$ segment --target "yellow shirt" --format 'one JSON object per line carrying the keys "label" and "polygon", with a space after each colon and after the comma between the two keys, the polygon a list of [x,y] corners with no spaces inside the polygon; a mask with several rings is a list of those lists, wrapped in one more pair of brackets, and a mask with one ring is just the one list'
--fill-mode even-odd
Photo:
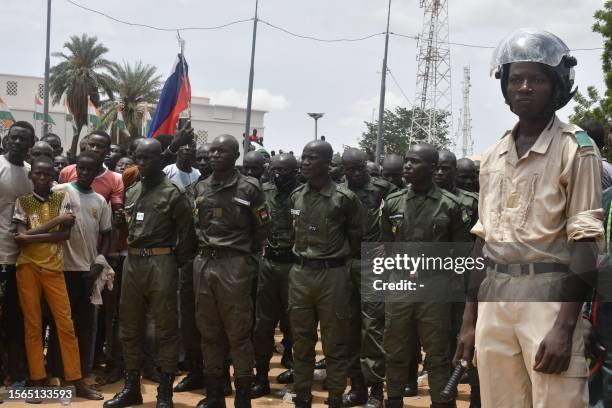
{"label": "yellow shirt", "polygon": [[[62,191],[52,192],[47,200],[34,193],[19,197],[16,201],[13,217],[13,222],[22,224],[26,226],[28,230],[34,228],[38,227],[57,217],[70,211],[70,205],[69,196]],[[22,246],[16,263],[18,265],[32,263],[41,268],[53,271],[63,271],[64,265],[62,249],[62,242],[54,243],[33,243]],[[59,225],[50,231],[51,232],[59,230]]]}
{"label": "yellow shirt", "polygon": [[483,155],[480,172],[480,184],[479,219],[471,232],[485,241],[484,254],[497,263],[570,262],[568,243],[586,238],[603,239],[603,220],[600,154],[594,142],[577,126],[563,123],[555,116],[524,156],[519,159],[514,141],[518,126],[507,133]]}

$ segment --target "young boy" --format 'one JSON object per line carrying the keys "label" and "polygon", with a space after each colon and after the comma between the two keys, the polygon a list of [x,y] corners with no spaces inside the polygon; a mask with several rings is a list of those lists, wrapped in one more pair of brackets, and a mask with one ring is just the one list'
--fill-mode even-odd
{"label": "young boy", "polygon": [[[93,284],[102,270],[102,266],[95,263],[96,258],[99,254],[106,256],[110,247],[111,219],[111,210],[110,206],[103,197],[92,189],[92,184],[98,172],[100,165],[100,160],[97,154],[91,151],[84,151],[76,159],[77,178],[74,182],[57,185],[53,189],[54,193],[64,192],[69,198],[72,212],[76,218],[70,237],[64,244],[64,274],[75,330],[79,345],[81,365],[81,373],[85,378],[90,372],[90,364],[92,349],[94,307],[90,301]],[[59,356],[55,333],[49,348],[49,353]]]}
{"label": "young boy", "polygon": [[71,211],[68,194],[61,192],[52,192],[51,188],[54,172],[52,159],[45,156],[34,159],[29,177],[34,187],[33,193],[19,197],[16,202],[13,217],[17,230],[14,239],[21,248],[17,262],[17,285],[21,307],[24,314],[26,351],[30,375],[30,386],[38,387],[44,386],[46,379],[41,331],[41,308],[40,301],[42,293],[50,308],[58,331],[66,380],[76,388],[76,395],[87,398],[102,397],[96,392],[88,388],[82,380],[79,362],[79,350],[72,323],[69,303],[63,273],[63,254],[61,242],[70,239],[70,231],[75,219]]}

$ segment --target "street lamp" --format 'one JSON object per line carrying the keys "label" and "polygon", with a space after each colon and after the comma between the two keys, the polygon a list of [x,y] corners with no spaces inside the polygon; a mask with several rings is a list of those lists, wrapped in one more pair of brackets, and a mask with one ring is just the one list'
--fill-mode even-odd
{"label": "street lamp", "polygon": [[318,118],[319,119],[324,116],[324,113],[306,113],[315,120],[315,140],[317,140],[318,136],[317,126],[318,122]]}

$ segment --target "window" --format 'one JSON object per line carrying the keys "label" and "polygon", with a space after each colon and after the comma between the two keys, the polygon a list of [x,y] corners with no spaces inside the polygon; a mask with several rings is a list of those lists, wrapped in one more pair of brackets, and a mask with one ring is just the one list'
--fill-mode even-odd
{"label": "window", "polygon": [[18,83],[15,81],[7,81],[6,86],[6,93],[7,95],[16,96],[18,93]]}
{"label": "window", "polygon": [[208,131],[204,130],[196,130],[195,133],[195,137],[196,145],[199,146],[207,142],[208,140]]}
{"label": "window", "polygon": [[45,89],[44,84],[38,84],[38,97],[43,100],[44,100],[44,91]]}

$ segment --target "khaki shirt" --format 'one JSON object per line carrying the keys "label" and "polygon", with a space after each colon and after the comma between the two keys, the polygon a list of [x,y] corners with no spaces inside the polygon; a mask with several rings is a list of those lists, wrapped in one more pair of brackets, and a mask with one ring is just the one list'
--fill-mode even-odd
{"label": "khaki shirt", "polygon": [[294,190],[291,195],[291,211],[295,236],[294,253],[302,257],[315,259],[344,258],[351,256],[350,241],[362,239],[362,222],[364,211],[362,204],[356,195],[342,185],[338,185],[330,179],[320,190],[312,190],[309,184],[302,185]]}
{"label": "khaki shirt", "polygon": [[468,225],[462,220],[462,211],[457,197],[451,193],[434,185],[426,195],[418,195],[413,192],[411,184],[406,189],[393,193],[388,196],[382,209],[381,224],[382,240],[386,242],[468,242],[472,240]]}
{"label": "khaki shirt", "polygon": [[518,125],[511,131],[506,132],[502,138],[482,156],[480,174],[479,220],[471,231],[485,241],[484,254],[496,262],[508,263],[557,262],[568,264],[570,260],[570,253],[566,244],[572,241],[591,238],[598,240],[603,238],[603,219],[601,183],[601,165],[599,151],[591,139],[575,125],[565,124],[555,116],[531,148],[522,158],[518,159],[515,142]]}
{"label": "khaki shirt", "polygon": [[140,181],[133,185],[126,191],[125,210],[128,227],[128,246],[136,248],[148,248],[173,247],[179,264],[183,264],[193,258],[194,252],[194,229],[189,201],[183,189],[163,175],[161,181],[156,185],[149,188]]}
{"label": "khaki shirt", "polygon": [[250,253],[268,236],[270,225],[270,217],[269,210],[258,180],[241,174],[238,170],[234,170],[233,176],[226,180],[218,181],[212,176],[196,184],[195,188],[196,192],[194,216],[197,234],[200,248],[223,248],[232,249],[246,253]]}
{"label": "khaki shirt", "polygon": [[351,190],[360,200],[366,212],[366,215],[363,220],[363,242],[376,242],[380,240],[380,214],[384,199],[391,193],[397,191],[397,187],[383,179],[374,178],[370,178],[363,187],[354,189],[350,188],[346,180],[343,184],[346,188]]}
{"label": "khaki shirt", "polygon": [[[279,191],[275,184],[271,182],[263,183],[263,191],[270,210],[271,220],[271,233],[268,239],[267,245],[276,249],[292,249],[294,242],[294,236],[292,223],[290,195],[292,190],[286,191]],[[296,183],[296,188],[300,185]]]}

